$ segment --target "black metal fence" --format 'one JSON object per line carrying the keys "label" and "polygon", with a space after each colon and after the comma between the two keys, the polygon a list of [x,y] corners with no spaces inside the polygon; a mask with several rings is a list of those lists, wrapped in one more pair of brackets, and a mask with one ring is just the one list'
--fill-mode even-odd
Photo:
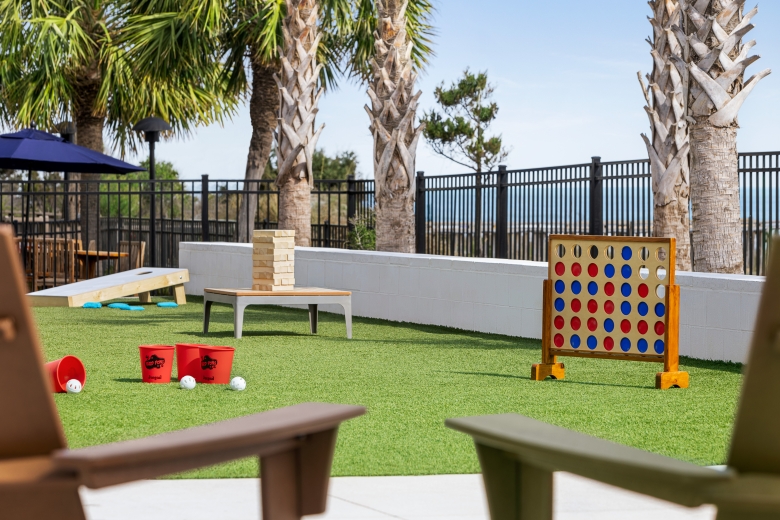
{"label": "black metal fence", "polygon": [[[619,236],[651,236],[653,215],[652,179],[648,160],[602,162],[600,157],[593,157],[590,163],[510,171],[501,167],[495,172],[426,177],[421,171],[417,175],[416,236],[418,253],[546,261],[549,234],[591,234]],[[777,231],[780,220],[780,152],[739,153],[739,164],[745,274],[763,274],[769,240]]]}
{"label": "black metal fence", "polygon": [[[648,160],[605,162],[595,156],[590,163],[508,171],[504,166],[493,172],[427,177],[420,171],[417,175],[416,212],[417,253],[546,261],[549,234],[604,234],[616,236],[651,236],[653,208],[651,178]],[[277,228],[278,192],[273,181],[211,180],[206,174],[199,180],[74,180],[67,183],[61,179],[35,180],[29,183],[22,179],[0,180],[0,215],[3,221],[13,223],[18,237],[25,235],[24,214],[28,212],[27,236],[58,239],[81,239],[83,249],[115,251],[128,241],[146,242],[144,265],[175,267],[178,262],[178,246],[181,241],[239,241],[240,202],[249,194],[256,201],[254,229]],[[769,238],[776,233],[780,218],[780,152],[739,154],[745,273],[763,274]],[[374,180],[349,180],[316,180],[312,194],[312,246],[346,248],[352,220],[374,210]],[[149,217],[153,194],[156,217],[153,227]],[[112,272],[110,262],[104,262],[97,274]]]}

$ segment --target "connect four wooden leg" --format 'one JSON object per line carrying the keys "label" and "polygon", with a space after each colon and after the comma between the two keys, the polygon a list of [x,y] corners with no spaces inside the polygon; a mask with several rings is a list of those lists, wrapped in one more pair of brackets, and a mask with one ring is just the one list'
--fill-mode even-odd
{"label": "connect four wooden leg", "polygon": [[531,380],[541,381],[544,380],[548,377],[552,377],[554,379],[561,380],[565,378],[565,368],[563,363],[555,363],[551,364],[533,364],[531,371]]}
{"label": "connect four wooden leg", "polygon": [[673,387],[684,388],[688,388],[689,384],[689,373],[682,371],[671,371],[669,372],[660,372],[656,374],[656,383],[655,385],[657,389],[668,389]]}

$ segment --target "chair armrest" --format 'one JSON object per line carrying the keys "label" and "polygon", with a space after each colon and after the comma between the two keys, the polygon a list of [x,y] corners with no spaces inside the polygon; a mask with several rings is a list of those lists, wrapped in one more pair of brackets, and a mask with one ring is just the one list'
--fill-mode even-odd
{"label": "chair armrest", "polygon": [[140,439],[73,450],[57,450],[53,455],[56,467],[61,470],[76,471],[82,484],[93,489],[141,479],[152,478],[249,456],[267,456],[293,449],[305,443],[308,436],[337,429],[340,423],[365,413],[364,407],[319,403],[306,403],[206,425]]}
{"label": "chair armrest", "polygon": [[622,445],[548,424],[516,414],[497,415],[451,419],[446,420],[446,426],[472,436],[476,444],[500,450],[507,456],[529,465],[552,471],[565,471],[622,488],[691,507],[712,502],[711,489],[715,485],[733,482],[737,475],[731,470],[719,471]]}

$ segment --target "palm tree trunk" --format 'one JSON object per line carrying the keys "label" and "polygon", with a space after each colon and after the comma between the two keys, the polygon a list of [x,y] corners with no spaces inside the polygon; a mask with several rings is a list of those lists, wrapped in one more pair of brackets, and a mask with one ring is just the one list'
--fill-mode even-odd
{"label": "palm tree trunk", "polygon": [[[74,113],[77,133],[76,138],[77,144],[102,153],[104,152],[103,134],[104,116],[94,115],[94,107],[100,85],[98,81],[88,81],[78,86],[79,91],[74,108]],[[99,186],[97,182],[87,182],[80,185],[79,212],[82,246],[86,249],[93,240],[97,245],[99,233]],[[89,174],[81,173],[78,177],[83,181],[100,181],[100,174]]]}
{"label": "palm tree trunk", "polygon": [[374,168],[376,207],[376,250],[411,253],[415,251],[414,204],[416,190],[415,181],[415,164],[417,143],[423,126],[413,127],[420,92],[414,93],[416,75],[412,69],[413,64],[410,58],[412,47],[406,34],[406,2],[401,0],[377,0],[378,14],[378,25],[376,33],[376,54],[372,62],[373,75],[368,91],[372,107],[365,106],[371,120],[370,128],[374,139]]}
{"label": "palm tree trunk", "polygon": [[693,123],[691,137],[692,158],[691,181],[692,193],[694,270],[727,273],[743,273],[742,232],[740,218],[738,164],[736,137],[738,126],[737,116],[743,102],[758,82],[772,71],[767,69],[743,82],[745,68],[759,58],[746,56],[755,42],[742,45],[742,37],[754,27],[750,22],[757,12],[757,7],[743,17],[743,0],[698,0],[688,6],[689,25],[684,35],[694,52],[690,53],[689,71],[694,80],[691,84],[689,99],[690,116]]}
{"label": "palm tree trunk", "polygon": [[686,118],[688,95],[688,72],[683,58],[689,53],[687,40],[680,41],[675,35],[672,27],[685,27],[688,22],[679,0],[651,0],[650,4],[654,17],[649,20],[653,27],[652,54],[654,61],[653,73],[647,76],[650,88],[645,88],[640,74],[639,80],[642,85],[646,103],[645,109],[650,119],[651,139],[642,133],[650,159],[654,200],[653,234],[658,237],[675,237],[677,246],[676,269],[691,271],[690,225],[689,220],[690,137]]}
{"label": "palm tree trunk", "polygon": [[316,53],[320,38],[317,24],[318,6],[316,0],[287,0],[287,16],[284,23],[285,54],[282,58],[281,78],[275,75],[280,95],[280,111],[276,136],[279,173],[277,179],[279,190],[279,229],[294,230],[296,246],[311,246],[311,191],[313,180],[312,161],[316,144],[324,125],[315,131],[315,117],[318,111],[317,104],[324,90],[317,87],[319,74],[322,68],[316,61]]}
{"label": "palm tree trunk", "polygon": [[[255,181],[261,179],[265,170],[271,151],[273,143],[273,134],[276,126],[279,106],[279,93],[273,76],[278,70],[278,66],[269,66],[262,64],[257,57],[257,53],[253,51],[251,63],[252,69],[252,93],[249,106],[252,130],[245,174],[245,190],[258,190],[258,183],[248,181]],[[257,210],[257,193],[247,193],[241,199],[239,210],[239,219],[238,226],[240,242],[251,242]]]}
{"label": "palm tree trunk", "polygon": [[740,212],[737,142],[737,127],[717,128],[704,119],[692,127],[693,158],[692,173],[693,217],[695,224],[693,236],[695,255],[696,271],[743,274],[743,256],[742,229]]}

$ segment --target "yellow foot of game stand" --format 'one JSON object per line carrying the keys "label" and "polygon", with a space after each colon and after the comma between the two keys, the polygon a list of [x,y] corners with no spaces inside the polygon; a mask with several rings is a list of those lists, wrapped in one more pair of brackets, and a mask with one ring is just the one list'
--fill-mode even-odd
{"label": "yellow foot of game stand", "polygon": [[657,389],[667,389],[675,387],[680,388],[688,388],[689,384],[689,376],[688,372],[676,371],[674,372],[660,372],[656,374],[656,381],[655,385]]}
{"label": "yellow foot of game stand", "polygon": [[563,363],[557,363],[547,364],[541,363],[543,364],[533,364],[531,370],[531,379],[537,381],[541,381],[549,377],[557,380],[561,380],[565,378],[565,368]]}
{"label": "yellow foot of game stand", "polygon": [[549,243],[549,262],[548,279],[544,281],[542,340],[542,359],[540,364],[533,365],[531,379],[539,381],[551,376],[562,380],[565,374],[563,365],[557,358],[567,356],[663,363],[663,371],[656,376],[656,389],[687,388],[689,384],[688,373],[679,371],[678,350],[680,288],[675,283],[675,238],[550,235]]}

